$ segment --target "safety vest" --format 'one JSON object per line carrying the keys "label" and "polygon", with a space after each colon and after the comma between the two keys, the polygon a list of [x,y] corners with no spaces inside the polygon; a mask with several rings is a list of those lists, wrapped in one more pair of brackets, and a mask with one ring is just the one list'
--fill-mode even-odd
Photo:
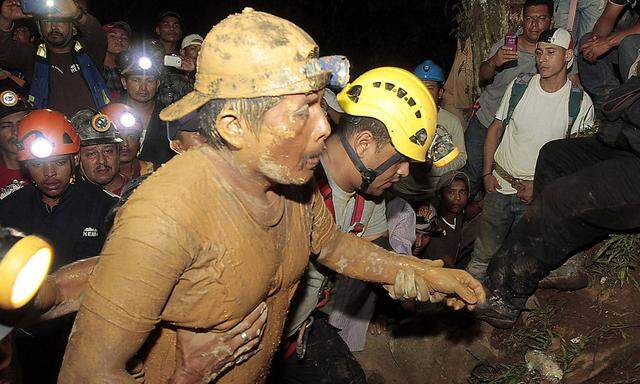
{"label": "safety vest", "polygon": [[[74,60],[80,68],[83,77],[90,90],[95,108],[98,110],[110,102],[108,90],[100,72],[80,42],[76,40],[72,53]],[[39,44],[36,54],[36,59],[29,100],[36,109],[42,109],[48,107],[50,67],[47,56],[47,50],[45,44]]]}

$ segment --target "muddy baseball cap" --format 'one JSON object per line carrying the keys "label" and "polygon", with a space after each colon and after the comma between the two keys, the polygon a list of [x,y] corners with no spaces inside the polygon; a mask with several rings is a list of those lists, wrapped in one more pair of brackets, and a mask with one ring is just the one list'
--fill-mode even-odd
{"label": "muddy baseball cap", "polygon": [[[571,35],[567,30],[560,28],[551,28],[541,33],[538,40],[538,43],[547,43],[552,44],[558,46],[567,50],[574,50],[574,44],[573,39]],[[573,63],[573,58],[567,63],[567,68],[571,67]]]}
{"label": "muddy baseball cap", "polygon": [[28,111],[32,109],[29,103],[26,98],[13,90],[4,90],[0,92],[0,119],[14,113]]}

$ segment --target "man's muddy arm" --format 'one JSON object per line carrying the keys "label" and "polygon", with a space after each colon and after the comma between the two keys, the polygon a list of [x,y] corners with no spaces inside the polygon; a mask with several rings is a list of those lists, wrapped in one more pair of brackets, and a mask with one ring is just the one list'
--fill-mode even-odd
{"label": "man's muddy arm", "polygon": [[34,299],[33,307],[34,311],[38,314],[36,318],[29,319],[35,322],[54,319],[79,310],[80,306],[80,296],[86,287],[90,276],[99,259],[97,256],[87,259],[81,260],[63,267],[47,277],[43,285]]}
{"label": "man's muddy arm", "polygon": [[99,315],[88,310],[81,310],[76,319],[67,347],[58,380],[59,384],[91,383],[110,384],[133,384],[137,382],[126,370],[126,363],[140,348],[148,336],[149,332],[137,332],[126,330],[108,321]]}
{"label": "man's muddy arm", "polygon": [[403,292],[401,296],[405,298],[416,298],[422,301],[433,300],[438,296],[440,301],[442,295],[457,296],[465,303],[452,301],[451,305],[458,310],[465,305],[474,305],[485,300],[485,295],[482,286],[465,271],[435,267],[433,262],[428,260],[421,260],[412,256],[404,256],[389,252],[367,241],[346,233],[336,232],[324,246],[318,258],[320,263],[342,274],[355,279],[389,285],[393,286],[392,291]]}

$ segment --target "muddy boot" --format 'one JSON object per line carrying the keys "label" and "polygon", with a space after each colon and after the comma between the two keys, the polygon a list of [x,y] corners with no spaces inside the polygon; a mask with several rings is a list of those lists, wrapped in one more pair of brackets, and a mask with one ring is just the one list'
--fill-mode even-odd
{"label": "muddy boot", "polygon": [[588,276],[585,270],[586,252],[579,252],[566,261],[563,265],[553,271],[544,279],[540,281],[538,288],[545,289],[555,289],[563,291],[572,291],[584,288],[588,285]]}
{"label": "muddy boot", "polygon": [[479,304],[476,307],[471,313],[477,320],[483,321],[496,328],[505,329],[512,328],[518,319],[522,311],[522,310],[509,303],[500,293],[491,289],[487,283],[488,279],[483,279],[483,285],[487,298],[485,303]]}

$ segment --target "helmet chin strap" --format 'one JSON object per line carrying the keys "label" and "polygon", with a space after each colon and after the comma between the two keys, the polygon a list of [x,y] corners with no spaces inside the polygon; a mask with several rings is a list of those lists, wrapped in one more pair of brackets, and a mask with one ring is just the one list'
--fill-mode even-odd
{"label": "helmet chin strap", "polygon": [[401,154],[397,153],[392,156],[377,168],[375,169],[368,168],[364,165],[354,149],[349,143],[344,135],[340,134],[340,139],[343,146],[353,164],[362,176],[362,182],[358,190],[364,193],[377,177],[383,173],[392,166],[402,160],[403,156]]}

